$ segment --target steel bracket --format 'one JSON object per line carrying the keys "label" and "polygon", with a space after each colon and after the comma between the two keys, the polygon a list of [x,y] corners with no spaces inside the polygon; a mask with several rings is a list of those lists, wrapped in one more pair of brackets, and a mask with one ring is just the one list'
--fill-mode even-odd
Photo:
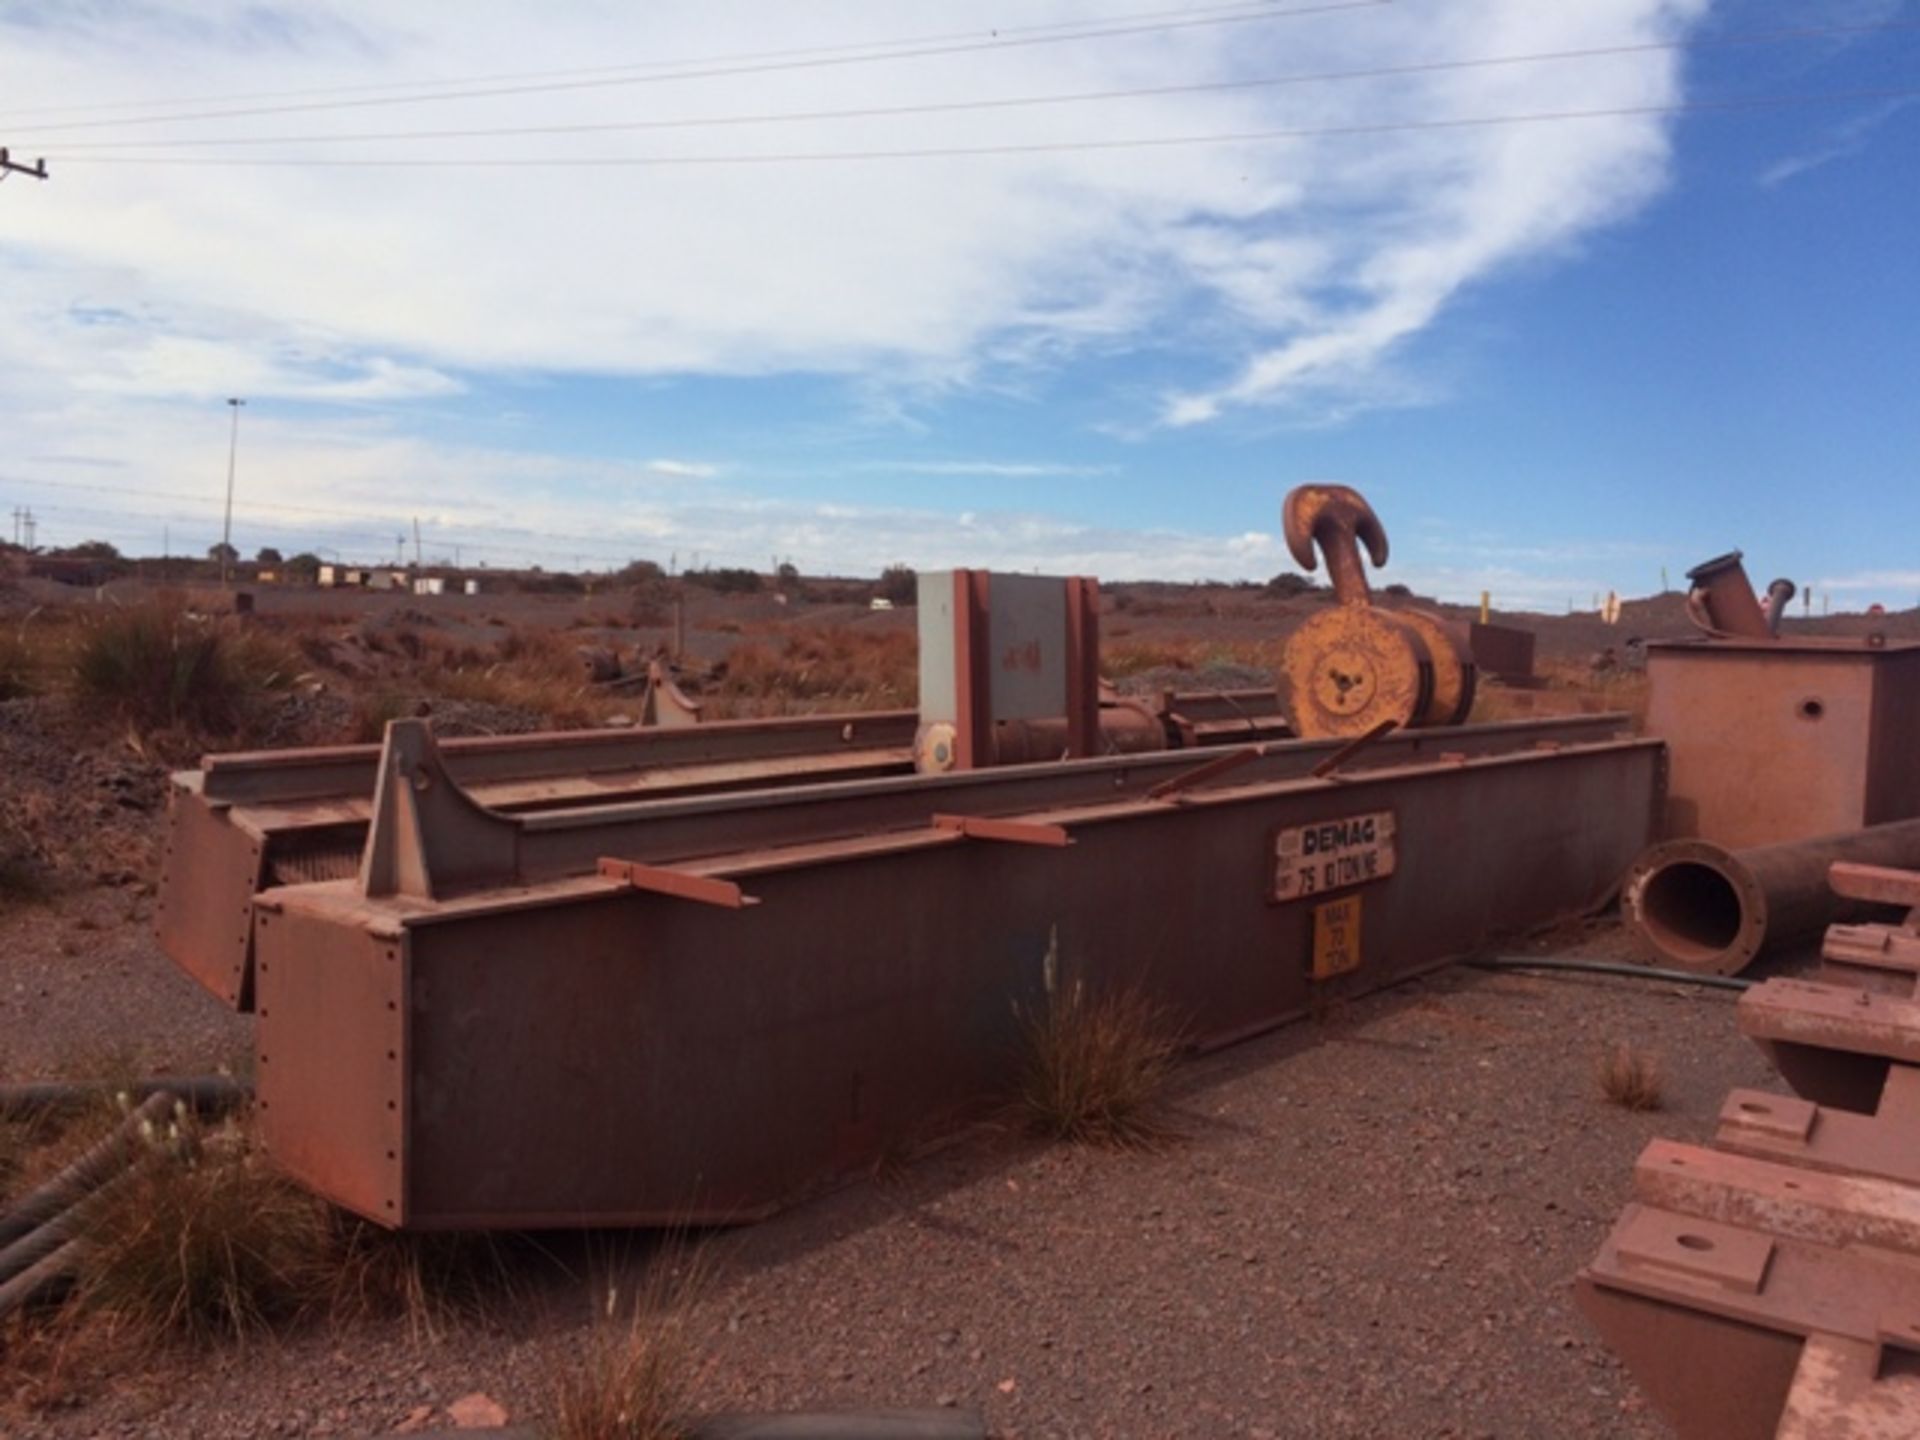
{"label": "steel bracket", "polygon": [[1020,820],[936,813],[931,820],[936,829],[955,832],[971,839],[1053,848],[1065,848],[1075,842],[1064,826]]}
{"label": "steel bracket", "polygon": [[624,883],[635,889],[721,908],[737,910],[760,905],[760,898],[745,894],[737,883],[717,877],[701,875],[678,869],[610,858],[601,858],[597,864],[598,873],[604,878]]}

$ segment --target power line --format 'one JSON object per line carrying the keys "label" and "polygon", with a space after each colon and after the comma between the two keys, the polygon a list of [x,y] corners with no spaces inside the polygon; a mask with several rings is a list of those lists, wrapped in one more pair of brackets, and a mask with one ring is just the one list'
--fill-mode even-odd
{"label": "power line", "polygon": [[[0,476],[0,483],[59,491],[135,497],[143,499],[180,502],[190,506],[213,506],[216,502],[198,494],[89,482],[44,480],[12,475]],[[404,521],[408,517],[397,514],[381,515],[376,508],[355,510],[291,503],[236,499],[235,508],[243,513],[339,520],[365,526]],[[576,545],[624,544],[623,537],[602,532],[592,534],[532,529],[522,525],[493,525],[464,521],[457,529],[462,535],[471,533],[525,536]],[[580,552],[532,549],[486,540],[472,542],[479,548],[550,556],[571,555]],[[103,518],[125,518],[124,512],[89,510],[82,507],[57,507],[52,513],[80,514]],[[633,544],[646,544],[652,537],[631,536]],[[208,516],[207,524],[219,518],[216,511]],[[154,512],[147,518],[164,518],[162,512]],[[197,518],[174,513],[174,518]]]}
{"label": "power line", "polygon": [[281,114],[378,107],[639,85],[867,64],[1183,30],[1237,23],[1261,22],[1383,7],[1396,0],[1329,0],[1318,5],[1112,26],[1066,34],[1030,35],[943,43],[891,50],[886,53],[772,61],[683,71],[469,89],[432,95],[394,96],[329,102],[319,101],[260,107],[13,127],[17,133],[43,133]]}
{"label": "power line", "polygon": [[820,110],[544,125],[326,134],[120,141],[78,141],[59,147],[63,156],[83,150],[139,151],[208,147],[248,147],[291,144],[382,143],[693,129],[976,112],[1206,93],[1224,93],[1310,84],[1391,78],[1536,63],[1582,60],[1707,47],[1749,46],[1890,30],[1920,30],[1920,22],[1891,22],[1879,25],[1808,28],[1719,37],[1702,41],[1673,40],[1626,43],[1566,50],[1429,61],[1366,68],[1053,94]]}
{"label": "power line", "polygon": [[190,148],[195,146],[248,147],[281,144],[314,144],[428,141],[687,129],[961,113],[1203,93],[1233,92],[1298,85],[1399,77],[1535,63],[1593,59],[1712,46],[1748,46],[1871,31],[1920,29],[1920,22],[1893,22],[1881,25],[1830,27],[1764,32],[1699,41],[1649,41],[1555,51],[1405,63],[1400,65],[1056,94],[806,111],[773,112],[701,118],[674,118],[547,125],[404,131],[131,141],[81,141],[60,147],[63,155],[76,150],[138,150]]}
{"label": "power line", "polygon": [[61,154],[64,164],[127,164],[192,167],[454,169],[573,168],[665,168],[854,162],[1037,155],[1058,153],[1120,151],[1309,139],[1360,137],[1393,133],[1468,129],[1597,119],[1721,113],[1802,105],[1920,97],[1920,86],[1856,90],[1498,115],[1251,130],[1205,134],[1068,141],[1043,141],[894,149],[695,155],[353,159],[288,156],[258,157]]}
{"label": "power line", "polygon": [[[638,62],[620,65],[486,74],[435,81],[397,82],[163,99],[106,102],[81,106],[49,106],[0,113],[0,121],[49,114],[76,114],[338,95],[360,95],[466,87],[501,82],[642,74],[716,65],[851,54],[982,38],[982,26],[967,30],[918,35],[885,40],[762,51],[725,53],[667,61]],[[1196,20],[1210,16],[1224,16],[1218,23],[1271,18],[1269,12],[1281,7],[1281,0],[1240,0],[1231,4],[1121,14],[1022,26],[986,26],[984,31],[994,39],[1081,30],[1113,24],[1167,20]]]}
{"label": "power line", "polygon": [[[582,558],[623,565],[648,548],[647,537],[635,537],[632,545],[621,546],[617,536],[572,537],[578,542],[564,547],[540,547],[473,537],[470,530],[500,528],[506,533],[543,537],[545,532],[503,527],[463,527],[434,531],[430,537],[436,544],[498,555],[512,555],[538,560],[576,560]],[[210,534],[220,521],[218,515],[185,513],[179,510],[102,510],[81,506],[57,505],[23,512],[29,538],[40,515],[83,520],[90,528],[97,522],[106,522],[92,538],[109,538],[113,531],[124,534],[137,527],[137,522],[162,525],[206,526]],[[296,534],[318,535],[349,542],[373,553],[397,542],[394,533],[377,523],[380,517],[361,516],[359,526],[340,527],[308,522],[303,529],[297,522],[282,527]],[[237,510],[278,514],[273,507],[237,501]],[[712,553],[709,558],[750,564],[743,555]]]}

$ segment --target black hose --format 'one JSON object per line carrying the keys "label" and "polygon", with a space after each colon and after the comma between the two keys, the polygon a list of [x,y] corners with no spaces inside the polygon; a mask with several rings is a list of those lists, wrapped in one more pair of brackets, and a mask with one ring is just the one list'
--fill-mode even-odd
{"label": "black hose", "polygon": [[1471,967],[1492,971],[1531,970],[1561,971],[1596,974],[1698,986],[1740,992],[1750,988],[1757,982],[1740,978],[1629,963],[1605,961],[1574,957],[1510,957],[1482,957],[1462,962]]}
{"label": "black hose", "polygon": [[81,1259],[81,1247],[77,1241],[70,1241],[25,1270],[0,1284],[0,1320],[71,1281]]}
{"label": "black hose", "polygon": [[72,1108],[123,1093],[137,1102],[163,1089],[195,1111],[214,1112],[231,1109],[251,1098],[251,1085],[223,1074],[185,1077],[154,1077],[126,1083],[49,1081],[0,1084],[0,1117],[24,1117],[51,1110]]}
{"label": "black hose", "polygon": [[40,1187],[17,1199],[6,1213],[0,1213],[0,1245],[8,1245],[36,1230],[98,1189],[133,1163],[142,1123],[156,1126],[164,1122],[176,1103],[171,1095],[161,1090],[150,1096],[113,1131]]}

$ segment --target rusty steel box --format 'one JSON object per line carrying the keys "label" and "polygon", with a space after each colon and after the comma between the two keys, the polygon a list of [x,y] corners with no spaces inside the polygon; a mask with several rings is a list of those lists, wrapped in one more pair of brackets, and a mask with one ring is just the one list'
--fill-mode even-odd
{"label": "rusty steel box", "polygon": [[1658,642],[1648,645],[1648,733],[1667,742],[1670,767],[1664,831],[1669,838],[1700,838],[1735,848],[1799,839],[1920,816],[1920,644],[1861,638],[1724,639]]}
{"label": "rusty steel box", "polygon": [[1517,627],[1476,621],[1469,626],[1469,641],[1473,662],[1480,671],[1508,683],[1526,683],[1534,679],[1536,639],[1532,631]]}

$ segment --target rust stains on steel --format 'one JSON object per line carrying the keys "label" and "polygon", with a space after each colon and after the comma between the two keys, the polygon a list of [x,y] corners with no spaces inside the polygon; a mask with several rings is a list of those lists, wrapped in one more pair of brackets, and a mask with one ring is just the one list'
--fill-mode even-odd
{"label": "rust stains on steel", "polygon": [[1920,819],[1844,833],[1736,851],[1700,840],[1668,840],[1653,846],[1633,864],[1623,891],[1623,918],[1655,962],[1713,974],[1737,974],[1766,951],[1811,939],[1834,921],[1861,917],[1861,903],[1874,898],[1831,887],[1828,871],[1836,864],[1920,866]]}
{"label": "rust stains on steel", "polygon": [[[1196,1044],[1224,1043],[1306,1012],[1318,994],[1369,990],[1483,947],[1491,927],[1526,928],[1600,903],[1649,832],[1657,806],[1660,746],[1618,736],[1617,723],[1559,729],[1560,749],[1538,750],[1539,724],[1446,731],[1445,744],[1474,758],[1441,766],[1418,735],[1389,736],[1336,788],[1308,773],[1335,745],[1278,745],[1243,767],[1239,785],[1193,791],[1180,807],[1150,801],[1149,788],[1191,761],[1173,753],[526,815],[503,815],[441,792],[459,789],[420,723],[396,722],[383,766],[414,799],[380,807],[366,849],[390,856],[366,878],[405,877],[388,895],[351,880],[271,888],[255,902],[261,1133],[276,1159],[314,1188],[380,1223],[409,1228],[567,1226],[749,1220],[903,1142],[950,1126],[1002,1092],[1018,1007],[1039,1003],[1050,948],[1063,975],[1092,985],[1138,983],[1185,1018]],[[764,905],[737,910],[687,903],[678,874],[656,891],[600,869],[605,857],[749,888]],[[1335,903],[1364,908],[1366,944],[1349,970],[1315,966],[1315,915],[1330,886]],[[1309,833],[1340,842],[1309,888],[1292,873],[1288,837]],[[1470,871],[1440,863],[1474,814],[1499,815]]]}
{"label": "rust stains on steel", "polygon": [[1744,569],[1742,552],[1736,550],[1701,563],[1686,573],[1692,584],[1685,601],[1689,617],[1702,632],[1715,638],[1740,638],[1763,641],[1774,639],[1775,627],[1752,588]]}
{"label": "rust stains on steel", "polygon": [[1283,529],[1291,553],[1304,570],[1314,570],[1316,546],[1323,555],[1338,604],[1303,621],[1287,638],[1281,662],[1281,689],[1291,723],[1299,735],[1317,737],[1359,735],[1387,718],[1402,726],[1460,725],[1471,711],[1476,671],[1464,628],[1429,612],[1411,608],[1389,611],[1374,606],[1361,555],[1362,544],[1376,567],[1386,564],[1388,544],[1384,526],[1365,499],[1349,486],[1307,485],[1291,490],[1283,505]]}
{"label": "rust stains on steel", "polygon": [[[662,864],[764,838],[769,843],[921,825],[930,809],[1006,814],[1086,798],[1135,796],[1195,761],[1182,752],[1111,756],[1080,763],[1012,767],[910,784],[911,762],[895,758],[877,770],[839,768],[839,762],[865,759],[859,747],[911,735],[899,716],[837,716],[786,722],[729,722],[686,731],[577,733],[447,742],[441,751],[449,776],[489,809],[544,823],[587,808],[637,817],[622,845],[569,855],[567,863],[588,870],[605,853]],[[354,878],[363,860],[380,747],[324,749],[266,754],[209,757],[202,771],[177,774],[170,797],[159,912],[161,946],[182,969],[230,1006],[253,1008],[251,901],[262,888]],[[1451,733],[1446,747],[1486,753],[1522,742],[1603,738],[1626,728],[1626,716],[1606,715],[1467,727]],[[1265,778],[1300,774],[1338,748],[1337,741],[1276,746],[1254,769]],[[1428,759],[1438,739],[1392,736],[1366,763],[1403,764]],[[762,743],[785,750],[801,742],[851,747],[851,752],[758,761],[739,758],[743,748]],[[1212,715],[1223,701],[1175,696],[1184,713]],[[727,778],[703,786],[692,778],[717,760]],[[544,803],[525,798],[530,782],[565,794]],[[517,798],[502,804],[503,787]]]}
{"label": "rust stains on steel", "polygon": [[[1577,1284],[1579,1304],[1683,1440],[1840,1440],[1920,1434],[1920,1171],[1920,953],[1895,946],[1868,947],[1861,926],[1828,935],[1829,966],[1818,983],[1773,979],[1744,993],[1737,1008],[1739,1027],[1768,1053],[1799,1098],[1743,1089],[1728,1095],[1711,1148],[1655,1140],[1634,1168],[1634,1198]],[[1840,883],[1903,899],[1920,891],[1920,873],[1898,881],[1884,871],[1867,876],[1838,867]]]}
{"label": "rust stains on steel", "polygon": [[1667,741],[1672,756],[1665,834],[1741,848],[1920,817],[1920,767],[1912,764],[1912,736],[1920,730],[1920,644],[1890,642],[1879,633],[1857,638],[1777,638],[1753,597],[1734,556],[1705,566],[1713,585],[1695,592],[1695,611],[1711,603],[1722,623],[1701,622],[1715,638],[1651,643],[1647,648],[1648,732]]}

